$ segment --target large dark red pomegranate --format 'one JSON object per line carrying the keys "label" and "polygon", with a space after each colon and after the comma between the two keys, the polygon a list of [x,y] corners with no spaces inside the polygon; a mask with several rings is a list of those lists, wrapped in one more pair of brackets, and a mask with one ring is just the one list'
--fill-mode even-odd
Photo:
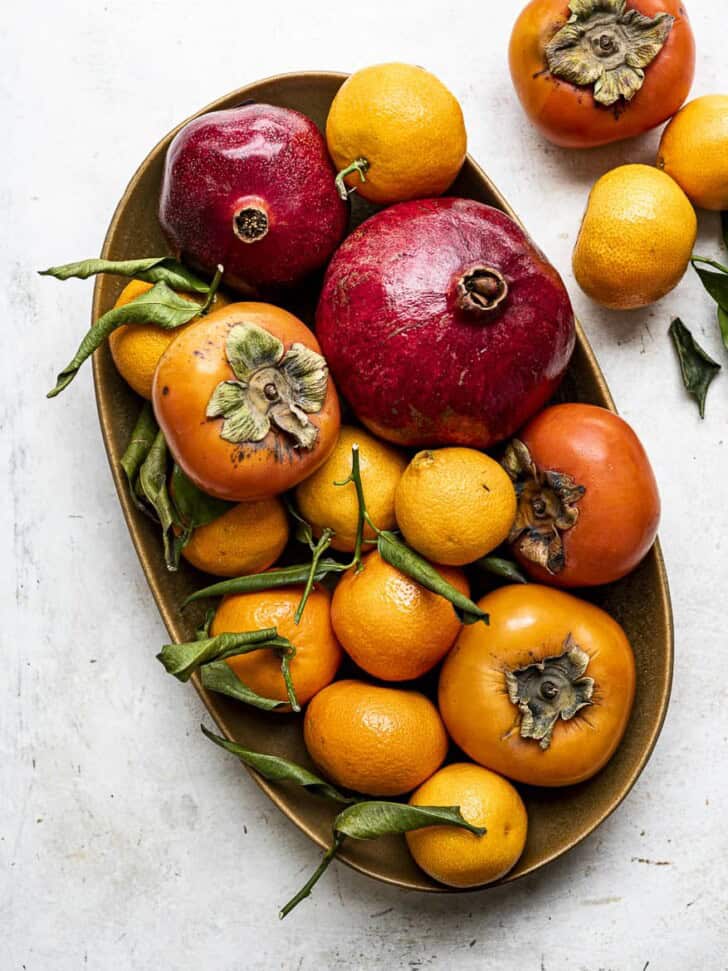
{"label": "large dark red pomegranate", "polygon": [[348,205],[340,199],[334,183],[335,173],[322,136],[311,119],[294,110],[253,103],[236,108],[211,112],[191,121],[176,135],[167,152],[159,209],[160,224],[174,247],[193,264],[212,273],[219,263],[225,267],[225,282],[246,294],[297,284],[311,272],[323,266],[343,236],[348,219]]}
{"label": "large dark red pomegranate", "polygon": [[359,417],[374,432],[391,441],[414,446],[453,443],[485,448],[511,434],[548,401],[565,372],[576,338],[571,303],[559,275],[517,225],[501,211],[472,200],[439,198],[401,203],[372,216],[344,241],[328,267],[317,311],[316,332],[337,384]]}

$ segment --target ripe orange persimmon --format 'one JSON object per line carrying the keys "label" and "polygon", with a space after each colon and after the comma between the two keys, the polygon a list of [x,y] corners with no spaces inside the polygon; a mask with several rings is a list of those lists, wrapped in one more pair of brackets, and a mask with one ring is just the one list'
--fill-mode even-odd
{"label": "ripe orange persimmon", "polygon": [[561,146],[575,148],[592,147],[639,135],[671,117],[687,98],[693,79],[695,63],[695,42],[682,0],[571,0],[531,0],[517,19],[511,37],[509,55],[511,75],[518,96],[528,117],[547,139]]}
{"label": "ripe orange persimmon", "polygon": [[451,738],[473,759],[484,766],[523,783],[542,786],[572,785],[591,777],[613,756],[627,725],[635,691],[635,664],[630,644],[621,626],[601,609],[564,592],[537,585],[513,585],[500,588],[484,597],[478,605],[490,614],[490,625],[476,624],[465,627],[443,665],[439,687],[439,709]]}
{"label": "ripe orange persimmon", "polygon": [[154,412],[174,458],[189,478],[204,492],[225,500],[244,501],[266,498],[292,488],[324,462],[336,443],[340,422],[338,397],[314,334],[292,314],[266,303],[232,303],[184,329],[163,355],[155,373],[152,392]]}
{"label": "ripe orange persimmon", "polygon": [[623,419],[606,409],[589,404],[569,403],[548,407],[529,422],[507,448],[503,463],[515,481],[518,503],[516,519],[509,538],[515,557],[536,581],[564,587],[592,586],[613,582],[634,569],[653,545],[660,516],[660,500],[651,464],[635,432]]}

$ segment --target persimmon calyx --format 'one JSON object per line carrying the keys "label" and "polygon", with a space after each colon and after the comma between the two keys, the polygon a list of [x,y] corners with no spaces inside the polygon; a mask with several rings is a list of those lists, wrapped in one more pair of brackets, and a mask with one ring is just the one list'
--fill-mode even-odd
{"label": "persimmon calyx", "polygon": [[567,474],[549,470],[542,472],[537,468],[526,445],[518,439],[513,439],[509,444],[501,463],[513,482],[517,497],[517,512],[508,539],[526,559],[541,566],[553,575],[560,572],[566,563],[562,533],[574,527],[579,517],[578,504],[586,490]]}
{"label": "persimmon calyx", "polygon": [[207,405],[206,414],[208,418],[223,418],[220,434],[223,439],[235,444],[263,441],[273,425],[294,439],[294,445],[309,450],[315,446],[319,432],[308,416],[321,410],[326,397],[328,381],[328,368],[323,356],[301,343],[293,343],[285,353],[283,343],[263,328],[251,323],[238,323],[231,328],[226,339],[226,355],[236,380],[226,380],[217,385]]}
{"label": "persimmon calyx", "polygon": [[548,749],[551,742],[554,726],[559,718],[566,721],[574,717],[578,711],[592,702],[595,680],[585,675],[590,658],[575,642],[572,635],[568,634],[563,644],[563,653],[506,673],[506,682],[509,699],[521,712],[520,733],[521,738],[537,740],[542,751]]}
{"label": "persimmon calyx", "polygon": [[545,47],[546,60],[551,74],[579,86],[593,86],[593,97],[600,105],[611,106],[621,98],[629,102],[642,87],[645,77],[644,70],[662,50],[676,19],[665,11],[649,17],[627,6],[626,0],[571,0],[569,7],[571,15],[565,26],[560,29]]}

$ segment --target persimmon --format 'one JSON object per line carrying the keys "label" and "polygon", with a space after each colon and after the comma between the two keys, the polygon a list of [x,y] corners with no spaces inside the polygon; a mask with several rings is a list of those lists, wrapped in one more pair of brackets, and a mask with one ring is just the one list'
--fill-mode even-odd
{"label": "persimmon", "polygon": [[566,587],[602,585],[621,578],[637,566],[654,543],[660,516],[660,501],[654,474],[641,442],[627,422],[603,407],[569,402],[547,408],[529,422],[507,448],[503,463],[514,481],[519,502],[516,518],[509,539],[516,559],[536,581]]}
{"label": "persimmon", "polygon": [[175,460],[190,479],[204,492],[221,499],[243,501],[262,499],[288,490],[318,468],[326,459],[336,443],[340,422],[338,395],[315,337],[301,321],[286,311],[266,303],[246,302],[227,305],[184,330],[164,353],[154,375],[152,398],[155,415]]}
{"label": "persimmon", "polygon": [[621,626],[601,609],[564,592],[538,585],[511,585],[487,594],[478,605],[490,614],[490,625],[476,624],[464,628],[444,664],[439,683],[439,708],[447,729],[454,741],[476,762],[517,781],[540,786],[572,785],[591,777],[605,765],[618,746],[628,723],[635,691],[635,664],[631,646]]}
{"label": "persimmon", "polygon": [[664,122],[678,110],[690,92],[695,66],[695,41],[682,0],[552,0],[531,0],[517,19],[511,37],[509,55],[511,75],[518,96],[528,117],[547,139],[563,147],[586,148],[636,136]]}

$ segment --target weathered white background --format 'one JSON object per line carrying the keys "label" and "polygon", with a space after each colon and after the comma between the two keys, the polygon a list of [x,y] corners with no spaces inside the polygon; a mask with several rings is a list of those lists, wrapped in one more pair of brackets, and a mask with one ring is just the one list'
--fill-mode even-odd
{"label": "weathered white background", "polygon": [[[505,47],[521,0],[419,0],[416,5],[382,0],[255,3],[181,0],[35,0],[5,5],[0,26],[0,269],[1,372],[0,632],[3,648],[0,712],[0,878],[3,969],[284,969],[445,968],[518,971],[722,969],[728,967],[726,707],[726,595],[728,358],[720,346],[712,305],[691,273],[674,293],[644,313],[601,312],[580,293],[571,274],[570,255],[588,189],[595,178],[619,162],[653,160],[658,135],[584,154],[558,150],[538,138],[518,108],[507,72]],[[36,268],[96,254],[114,206],[134,168],[162,134],[198,107],[251,80],[288,69],[348,69],[393,58],[424,64],[447,82],[463,103],[472,153],[495,179],[564,276],[622,413],[640,433],[654,462],[664,498],[662,537],[671,577],[677,628],[676,676],[670,715],[652,761],[626,803],[588,842],[543,873],[504,889],[452,897],[414,896],[370,881],[339,865],[290,919],[279,924],[276,912],[316,862],[317,851],[263,796],[234,761],[200,737],[201,704],[194,693],[165,676],[154,656],[165,636],[123,523],[99,434],[88,367],[60,401],[43,397],[88,322],[91,283],[60,284],[35,276]],[[678,313],[726,369],[712,387],[704,423],[682,389],[666,328]],[[691,0],[699,56],[694,94],[727,90],[724,0]],[[700,252],[720,255],[716,216],[702,214]]]}

